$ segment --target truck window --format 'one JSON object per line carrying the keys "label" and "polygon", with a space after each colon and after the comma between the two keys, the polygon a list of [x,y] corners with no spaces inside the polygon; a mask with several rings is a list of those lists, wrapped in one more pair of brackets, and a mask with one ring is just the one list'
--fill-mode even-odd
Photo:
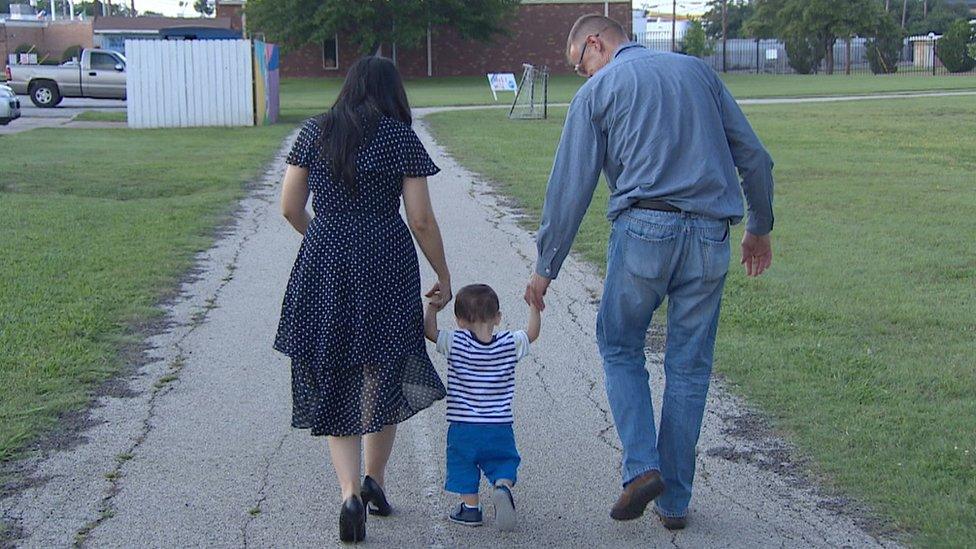
{"label": "truck window", "polygon": [[114,56],[103,53],[93,52],[91,55],[91,69],[96,70],[114,70],[119,61]]}

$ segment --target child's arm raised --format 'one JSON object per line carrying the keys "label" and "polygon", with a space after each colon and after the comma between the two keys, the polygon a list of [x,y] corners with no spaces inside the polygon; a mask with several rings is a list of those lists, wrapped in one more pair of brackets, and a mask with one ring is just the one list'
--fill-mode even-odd
{"label": "child's arm raised", "polygon": [[538,339],[541,329],[541,313],[538,308],[533,305],[530,305],[530,311],[528,327],[526,331],[530,343],[532,343]]}
{"label": "child's arm raised", "polygon": [[424,320],[424,329],[425,337],[430,341],[436,343],[438,338],[437,314],[439,310],[432,303],[428,303],[425,311]]}

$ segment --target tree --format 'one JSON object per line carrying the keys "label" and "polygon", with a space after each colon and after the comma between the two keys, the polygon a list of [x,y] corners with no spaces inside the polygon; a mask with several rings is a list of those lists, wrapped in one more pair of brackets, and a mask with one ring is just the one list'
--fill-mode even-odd
{"label": "tree", "polygon": [[723,1],[727,2],[727,38],[745,38],[746,34],[743,28],[744,24],[754,13],[754,6],[746,0],[709,0],[708,9],[702,18],[702,23],[708,37],[714,39],[722,38],[723,19],[722,8]]}
{"label": "tree", "polygon": [[683,39],[681,52],[693,56],[700,58],[709,56],[714,53],[714,45],[711,40],[707,37],[701,21],[697,20],[692,20],[689,25]]}
{"label": "tree", "polygon": [[270,39],[290,47],[298,47],[310,42],[320,42],[337,34],[343,35],[358,45],[362,53],[374,53],[383,44],[397,44],[408,47],[417,45],[425,38],[429,26],[446,26],[454,28],[462,37],[485,41],[505,32],[504,19],[515,13],[520,0],[377,0],[251,0],[246,5],[246,14],[250,27],[266,34]]}
{"label": "tree", "polygon": [[752,36],[761,37],[777,36],[783,39],[791,67],[799,73],[814,72],[822,60],[825,72],[832,74],[834,70],[833,48],[839,38],[848,39],[871,29],[878,7],[874,0],[756,0],[756,11],[746,24],[746,29]]}
{"label": "tree", "polygon": [[926,14],[925,6],[921,0],[913,0],[908,5],[908,13],[906,27],[910,35],[926,35],[931,32],[937,34],[944,34],[953,22],[960,19],[968,19],[968,10],[966,4],[962,2],[948,2],[944,0],[928,0],[928,9]]}
{"label": "tree", "polygon": [[936,52],[939,59],[948,70],[953,73],[966,72],[976,68],[976,60],[970,54],[969,47],[971,43],[976,42],[976,29],[967,20],[958,20],[951,24],[946,33],[937,41]]}
{"label": "tree", "polygon": [[875,26],[866,44],[868,61],[871,71],[875,74],[891,74],[896,72],[898,68],[897,64],[902,50],[904,32],[895,20],[892,14],[882,11],[876,15]]}
{"label": "tree", "polygon": [[193,7],[194,7],[194,10],[202,15],[207,16],[213,15],[215,8],[211,0],[195,0]]}
{"label": "tree", "polygon": [[[75,11],[76,15],[84,15],[88,17],[102,16],[102,7],[96,1],[85,1],[75,2]],[[129,7],[120,2],[114,2],[109,6],[103,3],[110,16],[126,16],[130,15]]]}

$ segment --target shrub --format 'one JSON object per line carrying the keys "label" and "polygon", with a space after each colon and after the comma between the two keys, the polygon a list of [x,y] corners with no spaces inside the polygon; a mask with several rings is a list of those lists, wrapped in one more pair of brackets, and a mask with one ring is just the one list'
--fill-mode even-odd
{"label": "shrub", "polygon": [[957,20],[950,25],[948,31],[936,42],[936,55],[949,72],[955,73],[971,71],[976,66],[976,59],[970,55],[969,46],[976,38],[973,28],[966,20]]}
{"label": "shrub", "polygon": [[819,43],[809,39],[808,37],[799,34],[795,34],[784,38],[784,45],[787,55],[787,62],[798,74],[811,74],[815,72],[823,57],[824,52]]}
{"label": "shrub", "polygon": [[702,23],[698,20],[693,20],[690,24],[682,43],[682,53],[700,58],[706,57],[712,55],[715,51],[712,43],[707,37]]}
{"label": "shrub", "polygon": [[903,32],[888,14],[882,13],[877,21],[871,37],[867,40],[867,57],[871,71],[875,74],[891,74],[896,72],[903,44]]}

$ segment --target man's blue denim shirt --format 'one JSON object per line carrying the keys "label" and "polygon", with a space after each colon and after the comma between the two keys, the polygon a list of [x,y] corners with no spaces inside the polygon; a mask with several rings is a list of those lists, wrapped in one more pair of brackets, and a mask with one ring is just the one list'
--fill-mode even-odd
{"label": "man's blue denim shirt", "polygon": [[618,47],[611,61],[584,84],[572,100],[549,179],[541,225],[537,237],[538,253],[537,274],[555,279],[570,248],[603,170],[610,189],[608,217],[611,221],[640,199],[660,199],[691,213],[737,223],[743,219],[743,191],[748,205],[747,231],[762,236],[772,231],[773,161],[717,73],[693,56],[651,51],[633,42]]}

